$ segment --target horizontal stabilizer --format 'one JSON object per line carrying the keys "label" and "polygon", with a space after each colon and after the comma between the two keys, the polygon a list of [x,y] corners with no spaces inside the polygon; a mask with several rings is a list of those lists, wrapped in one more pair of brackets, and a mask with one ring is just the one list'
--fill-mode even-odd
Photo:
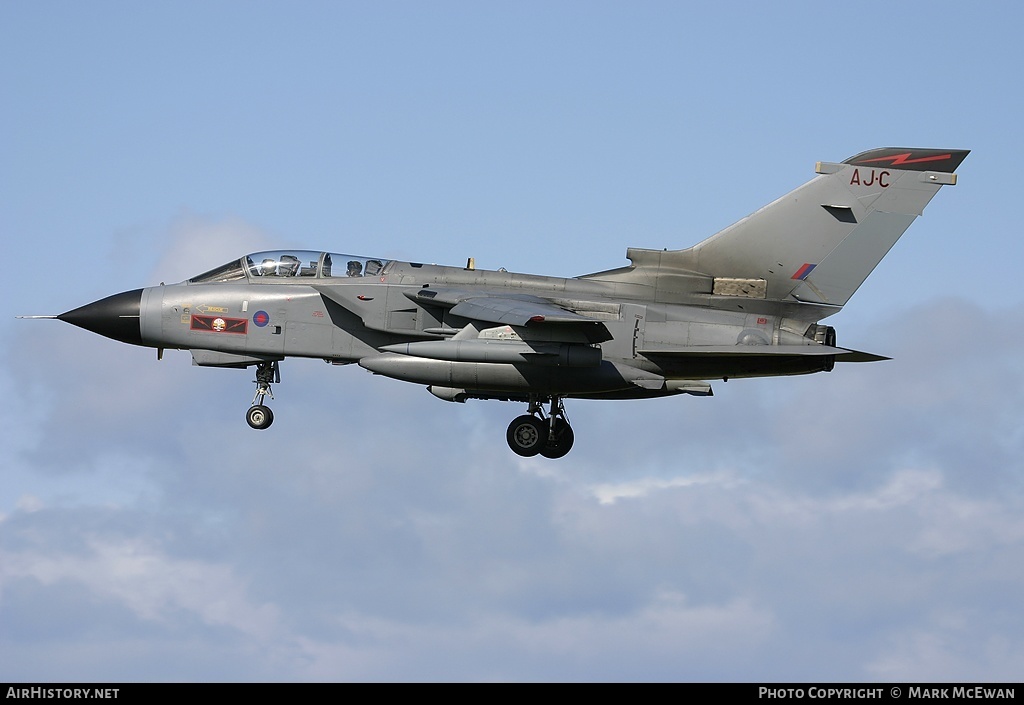
{"label": "horizontal stabilizer", "polygon": [[835,356],[836,361],[851,362],[870,362],[887,360],[891,358],[858,351],[822,345],[737,345],[733,346],[692,346],[677,348],[649,348],[636,351],[646,356],[671,356],[718,357],[741,356],[745,357],[760,356]]}
{"label": "horizontal stabilizer", "polygon": [[887,357],[861,351],[850,350],[846,350],[846,352],[836,355],[836,360],[842,362],[871,362],[891,360],[892,358]]}

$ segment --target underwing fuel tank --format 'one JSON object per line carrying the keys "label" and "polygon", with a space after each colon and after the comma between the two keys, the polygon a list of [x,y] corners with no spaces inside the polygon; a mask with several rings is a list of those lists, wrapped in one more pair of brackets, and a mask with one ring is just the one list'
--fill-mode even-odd
{"label": "underwing fuel tank", "polygon": [[359,365],[374,373],[408,382],[445,387],[500,391],[527,392],[539,385],[558,390],[560,394],[601,393],[631,389],[638,385],[651,389],[665,385],[663,377],[642,370],[606,361],[591,367],[562,367],[525,364],[444,361],[392,353],[386,353],[376,357],[368,357],[359,361]]}
{"label": "underwing fuel tank", "polygon": [[602,353],[600,349],[586,345],[559,343],[547,343],[533,344],[509,342],[489,342],[477,340],[459,341],[426,341],[385,346],[380,350],[404,355],[443,361],[489,363],[527,363],[546,366],[575,367],[596,367],[601,363]]}

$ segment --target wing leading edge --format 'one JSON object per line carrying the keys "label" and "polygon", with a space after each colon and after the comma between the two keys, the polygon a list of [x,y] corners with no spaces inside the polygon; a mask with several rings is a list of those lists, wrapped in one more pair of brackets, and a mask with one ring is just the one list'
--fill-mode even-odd
{"label": "wing leading edge", "polygon": [[422,288],[414,291],[404,292],[406,296],[415,302],[447,307],[452,315],[475,321],[526,328],[534,332],[542,332],[542,338],[554,341],[562,340],[569,331],[581,331],[589,342],[596,343],[612,340],[612,336],[602,321],[562,308],[541,297],[527,294],[513,294],[482,291],[438,288]]}

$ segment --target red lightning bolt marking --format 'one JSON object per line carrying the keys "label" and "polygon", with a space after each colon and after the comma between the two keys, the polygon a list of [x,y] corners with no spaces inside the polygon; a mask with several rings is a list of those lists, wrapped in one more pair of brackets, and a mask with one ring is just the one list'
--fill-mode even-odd
{"label": "red lightning bolt marking", "polygon": [[952,154],[946,154],[910,159],[911,152],[882,157],[858,162],[860,164],[887,161],[893,166],[905,164],[921,163],[925,162],[946,160],[951,158]]}

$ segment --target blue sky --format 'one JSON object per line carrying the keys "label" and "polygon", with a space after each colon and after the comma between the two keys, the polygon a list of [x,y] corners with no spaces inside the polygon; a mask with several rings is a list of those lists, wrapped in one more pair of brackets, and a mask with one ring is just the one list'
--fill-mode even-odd
{"label": "blue sky", "polygon": [[[1022,150],[1021,11],[1015,3],[686,3],[2,2],[0,6],[0,230],[10,265],[0,310],[0,680],[1018,680],[1024,663],[1024,539],[1021,261],[1015,170]],[[509,453],[501,437],[518,404],[443,404],[418,387],[305,360],[284,364],[273,430],[257,434],[244,425],[252,373],[192,368],[187,353],[133,349],[56,322],[14,321],[15,314],[59,313],[109,294],[191,276],[252,250],[295,246],[390,257],[569,276],[625,264],[625,247],[688,247],[810,178],[817,160],[836,161],[881,145],[972,149],[956,186],[939,194],[833,324],[842,344],[894,357],[889,363],[841,366],[828,376],[718,383],[715,398],[569,405],[578,444],[563,461],[523,460]]]}

